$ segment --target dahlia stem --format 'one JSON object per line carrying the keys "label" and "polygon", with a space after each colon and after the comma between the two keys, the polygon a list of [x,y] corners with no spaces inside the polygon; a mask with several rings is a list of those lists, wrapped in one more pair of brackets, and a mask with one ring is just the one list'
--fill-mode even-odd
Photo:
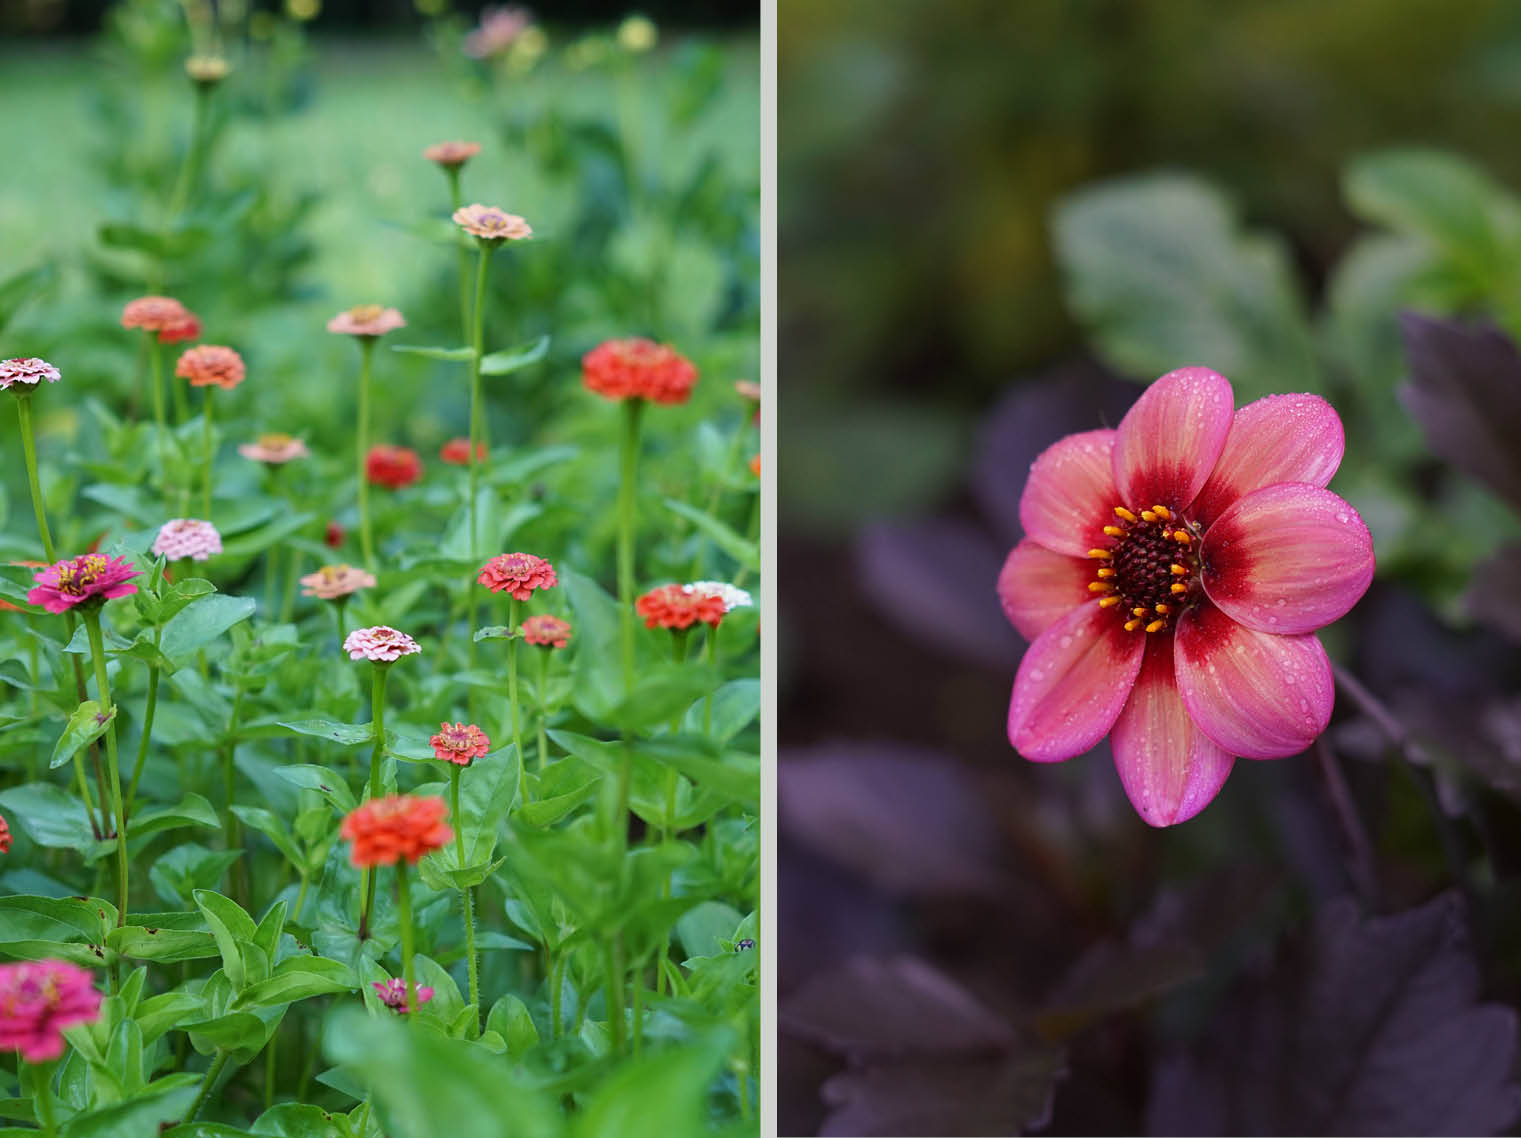
{"label": "dahlia stem", "polygon": [[[127,833],[118,759],[115,723],[107,723],[105,732],[107,756],[111,783],[111,800],[116,819],[118,863],[118,927],[125,926],[127,917],[129,877],[127,850]],[[102,714],[110,714],[111,700],[104,647],[98,606],[84,609],[82,615],[85,623],[94,663],[98,695]]]}
{"label": "dahlia stem", "polygon": [[520,729],[520,715],[518,685],[518,661],[517,656],[519,623],[518,619],[519,601],[513,597],[509,602],[509,612],[508,623],[510,634],[507,645],[507,655],[509,698],[511,706],[511,730],[519,762],[522,763],[524,754]]}
{"label": "dahlia stem", "polygon": [[357,498],[360,521],[361,550],[366,568],[375,569],[375,562],[368,499],[368,486],[366,472],[366,460],[369,443],[371,371],[374,337],[362,336],[357,338],[361,352],[361,361],[356,428],[357,474]]}
{"label": "dahlia stem", "polygon": [[203,439],[204,461],[203,492],[203,517],[208,522],[212,520],[211,506],[212,500],[212,478],[214,454],[213,433],[213,386],[207,386],[203,406]]}
{"label": "dahlia stem", "polygon": [[406,860],[404,856],[396,862],[398,901],[404,974],[406,989],[406,1009],[409,1014],[416,1010],[416,989],[414,977],[412,913]]}
{"label": "dahlia stem", "polygon": [[229,1059],[229,1054],[226,1050],[219,1048],[208,1070],[199,1092],[186,1116],[186,1121],[192,1122],[196,1120],[214,1086],[220,1077]]}
{"label": "dahlia stem", "polygon": [[[469,999],[476,1009],[477,1031],[479,1031],[480,1006],[472,890],[467,885],[460,889],[462,902],[465,928]],[[465,858],[463,833],[464,821],[460,805],[460,786],[463,767],[450,763],[450,810],[454,828],[457,860],[461,869],[465,868]]]}
{"label": "dahlia stem", "polygon": [[30,491],[35,517],[46,558],[50,564],[58,560],[48,524],[38,474],[33,425],[30,406],[30,394],[17,398],[16,404]]}
{"label": "dahlia stem", "polygon": [[538,716],[537,735],[537,771],[542,772],[547,764],[547,713],[548,709],[547,688],[548,658],[550,651],[546,648],[537,653],[538,658],[537,669]]}
{"label": "dahlia stem", "polygon": [[[469,254],[468,248],[463,240],[457,240],[457,244],[462,341],[469,343],[471,334],[471,317],[472,313],[471,300]],[[458,166],[444,168],[450,184],[451,212],[461,208],[460,176],[462,172]]]}
{"label": "dahlia stem", "polygon": [[[384,715],[386,682],[388,674],[388,665],[378,662],[373,665],[372,684],[372,729],[374,733],[367,798],[374,799],[381,795],[381,761],[385,746],[384,731]],[[364,871],[364,900],[359,923],[359,940],[367,938],[369,919],[373,909],[377,875],[373,867]]]}

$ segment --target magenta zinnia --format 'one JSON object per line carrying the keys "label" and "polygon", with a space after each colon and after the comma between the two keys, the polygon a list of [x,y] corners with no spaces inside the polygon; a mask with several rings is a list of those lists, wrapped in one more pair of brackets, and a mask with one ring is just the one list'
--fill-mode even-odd
{"label": "magenta zinnia", "polygon": [[52,614],[60,614],[77,605],[89,602],[101,602],[135,593],[137,589],[130,579],[140,574],[127,560],[98,554],[87,554],[75,558],[65,559],[43,569],[34,575],[34,586],[27,595],[28,603],[41,606]]}
{"label": "magenta zinnia", "polygon": [[64,1051],[63,1030],[79,1023],[92,1022],[98,1018],[102,995],[94,986],[90,972],[66,961],[46,959],[35,961],[0,965],[0,1049],[17,1051],[26,1062],[39,1063],[57,1059]]}
{"label": "magenta zinnia", "polygon": [[1345,449],[1341,421],[1327,402],[1310,394],[1272,395],[1234,411],[1231,384],[1207,367],[1187,367],[1161,377],[1138,400],[1116,428],[1070,435],[1051,446],[1034,462],[1019,505],[1026,538],[1010,553],[997,587],[1008,619],[1032,643],[1018,668],[1008,718],[1008,736],[1019,753],[1037,762],[1061,761],[1087,751],[1108,733],[1122,783],[1142,819],[1157,827],[1185,821],[1214,799],[1237,757],[1276,758],[1303,752],[1328,724],[1334,697],[1330,663],[1314,631],[1342,617],[1366,591],[1375,570],[1371,536],[1355,509],[1326,487]]}

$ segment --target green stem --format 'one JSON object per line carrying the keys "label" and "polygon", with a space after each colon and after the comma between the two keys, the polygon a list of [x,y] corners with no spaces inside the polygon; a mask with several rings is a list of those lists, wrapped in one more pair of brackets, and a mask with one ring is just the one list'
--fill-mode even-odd
{"label": "green stem", "polygon": [[[241,840],[239,819],[232,809],[235,797],[235,756],[244,692],[240,683],[235,688],[235,696],[229,720],[227,743],[223,751],[222,766],[225,818],[224,829],[227,850],[237,849]],[[245,862],[241,858],[233,863],[234,894],[245,907],[249,907],[249,887]]]}
{"label": "green stem", "polygon": [[409,1014],[417,1009],[415,994],[416,988],[414,977],[412,913],[406,859],[397,860],[397,883],[404,976],[406,988],[406,1009]]}
{"label": "green stem", "polygon": [[[52,1099],[51,1083],[52,1069],[51,1061],[33,1065],[37,1067],[37,1090],[34,1099],[34,1111],[43,1134],[53,1136],[57,1134],[57,1124]],[[18,1056],[18,1076],[24,1062]]]}
{"label": "green stem", "polygon": [[[738,461],[743,443],[747,435],[747,422],[743,418],[738,428],[732,436],[730,448],[726,454],[721,467],[721,478],[726,478]],[[723,480],[715,482],[707,502],[705,513],[714,518],[724,490]],[[703,576],[702,571],[704,544],[699,534],[697,548],[694,554],[689,579],[696,580]]]}
{"label": "green stem", "polygon": [[[156,666],[150,665],[149,683],[141,738],[127,794],[127,811],[130,812],[134,803],[138,784],[144,769],[155,718],[160,679],[160,671]],[[155,646],[158,647],[161,630],[155,630]]]}
{"label": "green stem", "polygon": [[[711,625],[707,633],[707,661],[715,677],[718,675],[719,661],[717,648],[719,629],[719,625]],[[711,689],[704,699],[703,726],[703,734],[705,739],[711,739],[712,732],[713,702],[714,695]]]}
{"label": "green stem", "polygon": [[215,1084],[218,1080],[229,1059],[229,1054],[226,1050],[219,1048],[208,1070],[199,1092],[185,1119],[192,1122],[198,1118],[199,1114]]}
{"label": "green stem", "polygon": [[620,610],[622,665],[625,695],[632,695],[634,683],[634,615],[635,565],[635,491],[639,446],[640,425],[644,401],[636,397],[624,401],[622,429],[620,437],[620,479],[617,501],[617,572]]}
{"label": "green stem", "polygon": [[[374,799],[381,795],[381,761],[385,747],[384,730],[384,717],[386,682],[390,666],[377,662],[373,665],[372,682],[372,729],[374,734],[367,794],[367,798]],[[364,900],[359,922],[359,939],[366,939],[375,896],[377,873],[373,867],[364,871]]]}
{"label": "green stem", "polygon": [[[129,878],[124,800],[122,795],[115,726],[114,722],[107,724],[105,733],[107,754],[111,784],[111,800],[116,819],[118,863],[118,927],[125,926],[127,917]],[[109,713],[111,702],[104,647],[98,608],[91,607],[82,612],[93,657],[98,695],[102,713]]]}
{"label": "green stem", "polygon": [[303,871],[300,876],[300,884],[291,920],[299,923],[303,909],[304,901],[308,891],[309,883],[309,875]]}
{"label": "green stem", "polygon": [[518,615],[520,601],[513,597],[509,602],[509,628],[511,636],[507,644],[507,655],[509,698],[511,709],[511,730],[518,757],[518,762],[522,763],[524,754],[520,729],[520,712],[518,686],[518,661],[517,657],[518,641],[517,630],[519,626]]}
{"label": "green stem", "polygon": [[618,939],[614,934],[604,944],[605,991],[613,1053],[621,1054],[624,1050],[625,1016],[625,996],[622,973],[619,960]]}
{"label": "green stem", "polygon": [[548,706],[547,695],[547,683],[548,659],[551,649],[545,648],[537,652],[538,662],[538,708],[539,712],[537,730],[538,771],[542,772],[547,764],[547,739],[546,735]]}
{"label": "green stem", "polygon": [[356,425],[357,473],[357,497],[360,520],[361,551],[366,568],[373,570],[376,566],[369,509],[366,466],[370,429],[370,391],[374,337],[360,336],[358,340],[361,352],[361,364]]}
{"label": "green stem", "polygon": [[203,439],[204,461],[203,488],[203,518],[208,522],[212,520],[212,485],[214,454],[213,429],[213,386],[208,386],[205,390],[203,409]]}
{"label": "green stem", "polygon": [[276,1067],[276,1047],[278,1039],[278,1028],[271,1035],[266,1046],[266,1060],[264,1094],[264,1109],[267,1113],[273,1107],[273,1102]]}
{"label": "green stem", "polygon": [[[472,559],[478,560],[480,555],[476,501],[480,465],[477,452],[481,436],[481,382],[480,371],[484,342],[484,318],[485,296],[490,249],[483,242],[479,251],[473,315],[469,431],[469,539]],[[473,621],[474,609],[472,605],[472,636],[475,630]]]}
{"label": "green stem", "polygon": [[[457,242],[461,329],[462,340],[466,343],[470,342],[472,309],[471,302],[469,251],[466,242],[461,238]],[[446,167],[445,171],[449,179],[452,211],[456,211],[461,208],[462,200],[460,190],[460,167]]]}
{"label": "green stem", "polygon": [[[479,1026],[480,1005],[472,889],[464,886],[461,892],[465,929],[469,1000],[476,1007],[477,1031]],[[457,862],[462,870],[465,865],[464,840],[463,836],[464,822],[460,802],[460,785],[463,768],[456,764],[450,764],[450,813],[454,828]]]}
{"label": "green stem", "polygon": [[50,564],[58,560],[48,524],[39,481],[30,403],[31,395],[21,395],[16,401],[28,480],[36,522],[46,558]]}
{"label": "green stem", "polygon": [[561,1037],[563,1029],[562,1007],[564,979],[569,953],[562,950],[555,958],[550,970],[550,1001],[552,1038],[557,1039]]}

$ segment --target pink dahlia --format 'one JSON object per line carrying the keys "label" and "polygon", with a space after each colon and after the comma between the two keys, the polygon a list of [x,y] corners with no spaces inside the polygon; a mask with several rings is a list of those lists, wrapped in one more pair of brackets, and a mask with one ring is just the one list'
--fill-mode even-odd
{"label": "pink dahlia", "polygon": [[535,590],[553,587],[557,584],[557,575],[551,563],[535,555],[519,552],[499,555],[493,558],[480,570],[477,581],[495,593],[506,591],[518,601],[527,601]]}
{"label": "pink dahlia", "polygon": [[532,235],[532,229],[523,218],[498,208],[485,206],[477,203],[454,210],[452,219],[467,232],[479,238],[494,242],[526,239]]}
{"label": "pink dahlia", "polygon": [[468,766],[475,759],[485,756],[490,751],[490,740],[480,727],[474,724],[443,722],[439,732],[430,737],[430,743],[437,758],[463,766]]}
{"label": "pink dahlia", "polygon": [[481,144],[465,141],[447,141],[428,146],[421,154],[424,158],[446,168],[459,168],[481,151]]}
{"label": "pink dahlia", "polygon": [[691,362],[671,347],[641,337],[605,341],[583,357],[583,383],[586,388],[610,400],[641,398],[664,404],[681,404],[687,401],[698,377],[697,369]]}
{"label": "pink dahlia", "polygon": [[[401,978],[394,978],[387,981],[376,981],[371,983],[378,997],[388,1008],[403,1013],[407,1011],[406,986],[405,980]],[[413,991],[418,1006],[431,1000],[434,994],[434,987],[416,984]]]}
{"label": "pink dahlia", "polygon": [[271,433],[259,435],[255,442],[240,444],[237,449],[241,456],[273,466],[282,464],[301,458],[309,457],[310,452],[303,440],[281,433]]}
{"label": "pink dahlia", "polygon": [[1035,460],[1019,506],[1026,537],[1009,553],[997,589],[1009,620],[1031,643],[1017,671],[1008,718],[1008,736],[1019,753],[1038,762],[1062,761],[1086,751],[1108,734],[1125,791],[1144,820],[1159,827],[1185,821],[1213,800],[1238,757],[1273,758],[1302,753],[1329,722],[1334,697],[1330,663],[1314,631],[1343,616],[1366,591],[1375,570],[1371,536],[1354,508],[1325,487],[1340,463],[1345,442],[1339,416],[1321,397],[1307,394],[1272,395],[1234,411],[1229,381],[1205,367],[1187,367],[1161,377],[1139,398],[1117,427],[1071,435],[1052,445]]}
{"label": "pink dahlia", "polygon": [[15,358],[0,362],[0,390],[8,389],[15,385],[19,385],[29,390],[35,389],[40,382],[57,383],[61,377],[59,370],[44,360],[37,358]]}
{"label": "pink dahlia", "polygon": [[93,985],[91,973],[73,964],[58,960],[44,960],[0,965],[0,1049],[17,1051],[26,1062],[39,1063],[57,1059],[64,1051],[63,1031],[76,1024],[96,1021],[99,1016],[102,995]]}
{"label": "pink dahlia", "polygon": [[202,562],[223,551],[219,532],[210,522],[194,519],[173,519],[162,526],[150,550],[156,555],[166,556],[170,561],[187,558]]}
{"label": "pink dahlia", "polygon": [[326,326],[329,332],[364,337],[377,337],[404,326],[406,322],[397,309],[373,304],[355,307],[340,313],[331,319]]}
{"label": "pink dahlia", "polygon": [[202,345],[186,350],[177,360],[175,372],[176,376],[187,379],[192,387],[216,386],[226,389],[234,388],[244,380],[246,373],[244,362],[239,354],[231,348],[215,345]]}
{"label": "pink dahlia", "polygon": [[521,625],[524,640],[527,644],[550,648],[561,649],[566,647],[573,630],[569,622],[549,614],[538,614],[526,618]]}
{"label": "pink dahlia", "polygon": [[420,646],[408,635],[388,626],[375,626],[356,630],[348,634],[342,647],[353,660],[365,659],[379,663],[391,663],[403,656],[420,652]]}
{"label": "pink dahlia", "polygon": [[37,572],[34,577],[34,586],[27,595],[28,603],[41,606],[52,614],[60,614],[77,605],[94,602],[99,603],[138,592],[131,579],[140,574],[127,560],[98,554],[87,554],[74,558],[62,560]]}

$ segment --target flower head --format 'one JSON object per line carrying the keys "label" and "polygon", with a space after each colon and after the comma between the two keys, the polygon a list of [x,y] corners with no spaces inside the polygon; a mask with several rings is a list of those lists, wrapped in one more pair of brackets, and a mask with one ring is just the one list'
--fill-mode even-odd
{"label": "flower head", "polygon": [[57,383],[61,377],[59,370],[41,358],[15,358],[0,362],[0,390],[8,389],[15,385],[27,391],[34,390],[40,382]]}
{"label": "flower head", "polygon": [[6,819],[0,815],[0,854],[8,853],[12,847],[13,842],[13,838]]}
{"label": "flower head", "polygon": [[102,994],[94,987],[91,972],[65,961],[45,959],[0,965],[0,1049],[17,1051],[26,1062],[41,1063],[58,1058],[64,1051],[63,1031],[76,1024],[96,1021],[99,1016]]}
{"label": "flower head", "polygon": [[367,571],[342,564],[325,566],[313,573],[301,578],[302,595],[315,597],[325,600],[335,600],[345,598],[361,589],[375,587],[376,577]]}
{"label": "flower head", "polygon": [[126,329],[138,328],[151,332],[161,333],[166,330],[183,326],[188,319],[193,319],[193,315],[179,300],[161,296],[147,296],[132,300],[125,305],[121,318],[121,325]]}
{"label": "flower head", "polygon": [[388,626],[373,626],[354,630],[345,639],[343,647],[352,660],[366,659],[378,663],[390,663],[405,655],[420,653],[420,646],[408,635]]}
{"label": "flower head", "polygon": [[452,217],[455,223],[474,236],[493,243],[499,243],[505,240],[522,240],[532,236],[532,229],[524,219],[496,207],[489,207],[477,203],[454,210]]}
{"label": "flower head", "polygon": [[371,447],[366,456],[366,477],[370,483],[391,489],[402,489],[419,481],[422,475],[422,463],[416,451],[406,447],[384,444]]}
{"label": "flower head", "polygon": [[221,535],[210,522],[183,518],[170,520],[162,526],[152,546],[152,553],[165,556],[171,561],[187,557],[201,562],[222,551]]}
{"label": "flower head", "polygon": [[573,630],[569,622],[550,614],[536,614],[523,620],[521,627],[524,639],[528,644],[558,649],[562,649],[566,647]]}
{"label": "flower head", "polygon": [[725,613],[744,607],[753,607],[753,598],[749,592],[729,583],[713,581],[697,581],[683,587],[688,591],[715,596],[723,602]]}
{"label": "flower head", "polygon": [[478,143],[463,141],[447,141],[428,146],[421,154],[424,158],[446,168],[458,168],[480,152],[481,147]]}
{"label": "flower head", "polygon": [[762,401],[763,392],[760,385],[750,380],[736,380],[734,384],[735,391],[742,399],[758,404]]}
{"label": "flower head", "polygon": [[185,310],[182,320],[159,329],[157,336],[159,343],[172,343],[193,340],[200,337],[202,330],[202,324],[199,318],[192,312]]}
{"label": "flower head", "polygon": [[[372,985],[379,999],[388,1007],[400,1013],[408,1012],[406,996],[406,984],[403,978],[394,978],[387,981],[373,981]],[[418,1006],[431,1000],[435,991],[432,986],[414,985],[413,993]]]}
{"label": "flower head", "polygon": [[329,321],[326,327],[329,332],[364,337],[378,337],[406,325],[398,309],[371,304],[354,307],[338,314]]}
{"label": "flower head", "polygon": [[490,740],[477,725],[471,724],[443,722],[438,733],[431,736],[430,743],[437,758],[463,766],[468,766],[475,759],[485,756],[490,751]]}
{"label": "flower head", "polygon": [[351,844],[350,858],[353,865],[364,868],[395,864],[403,858],[414,864],[424,855],[443,846],[453,839],[453,832],[446,820],[448,809],[443,798],[402,794],[367,800],[347,815],[340,827],[340,836]]}
{"label": "flower head", "polygon": [[484,59],[505,52],[531,25],[532,17],[526,8],[514,6],[502,7],[488,7],[483,10],[480,25],[467,34],[463,46],[464,54],[477,59]]}
{"label": "flower head", "polygon": [[498,555],[493,558],[480,570],[477,581],[495,593],[506,591],[518,601],[527,601],[536,589],[550,588],[557,584],[557,576],[552,564],[543,558],[530,554],[517,552]]}
{"label": "flower head", "polygon": [[260,435],[253,443],[238,444],[238,453],[246,458],[273,466],[282,464],[298,459],[308,457],[310,453],[303,440],[283,433],[269,433]]}
{"label": "flower head", "polygon": [[244,362],[236,351],[228,347],[213,345],[202,345],[186,350],[179,358],[176,364],[175,374],[197,387],[216,386],[226,389],[234,388],[244,380],[246,373]]}
{"label": "flower head", "polygon": [[666,584],[638,597],[635,603],[636,612],[644,619],[648,628],[663,628],[675,631],[686,630],[698,623],[705,623],[716,628],[726,612],[724,600],[716,593],[694,590],[690,585]]}
{"label": "flower head", "polygon": [[195,55],[186,59],[184,66],[187,76],[198,85],[205,87],[213,87],[230,75],[231,65],[225,58],[217,55]]}
{"label": "flower head", "polygon": [[28,602],[42,607],[50,613],[60,614],[80,604],[99,603],[138,592],[131,579],[140,574],[127,560],[98,554],[86,554],[75,558],[64,559],[37,572],[34,577],[34,586],[27,595]]}
{"label": "flower head", "polygon": [[[470,441],[466,438],[458,437],[450,440],[441,447],[439,454],[441,460],[446,463],[456,465],[468,465],[470,461]],[[478,462],[484,462],[488,456],[488,451],[484,443],[478,443],[476,449],[476,457]]]}
{"label": "flower head", "polygon": [[1233,391],[1225,378],[1204,367],[1187,367],[1161,377],[1142,395],[1116,428],[1071,435],[1050,446],[1033,464],[1019,507],[1026,538],[1011,552],[999,577],[998,593],[1010,621],[1032,643],[1018,668],[1007,721],[1014,748],[1035,761],[1060,761],[1088,750],[1108,733],[1123,785],[1141,817],[1152,825],[1171,825],[1195,815],[1220,791],[1236,757],[1273,758],[1300,753],[1326,728],[1333,705],[1332,671],[1315,631],[1344,615],[1364,593],[1374,573],[1370,533],[1352,506],[1324,488],[1340,464],[1344,445],[1342,422],[1324,399],[1308,394],[1272,395],[1233,411]]}
{"label": "flower head", "polygon": [[345,530],[337,521],[330,519],[326,524],[324,531],[324,544],[333,549],[340,549],[345,539]]}
{"label": "flower head", "polygon": [[583,357],[583,384],[590,390],[609,399],[641,398],[664,404],[681,404],[687,401],[698,376],[695,366],[672,348],[643,338],[630,338],[604,342]]}

